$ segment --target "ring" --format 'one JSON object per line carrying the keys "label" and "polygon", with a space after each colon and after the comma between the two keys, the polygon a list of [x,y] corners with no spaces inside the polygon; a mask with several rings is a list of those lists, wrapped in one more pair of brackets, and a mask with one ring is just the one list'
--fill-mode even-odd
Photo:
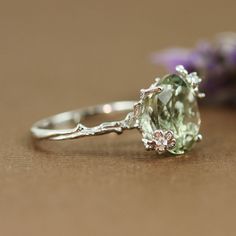
{"label": "ring", "polygon": [[[61,113],[39,121],[34,124],[31,129],[32,136],[37,139],[62,140],[72,139],[105,134],[113,132],[120,134],[125,130],[132,129],[138,129],[142,135],[142,142],[147,150],[155,150],[159,155],[167,151],[173,154],[182,154],[191,149],[197,141],[201,140],[202,136],[199,132],[201,121],[198,107],[197,98],[204,98],[205,94],[199,92],[199,86],[201,79],[196,72],[190,73],[181,65],[176,67],[176,73],[164,76],[163,78],[156,78],[154,83],[148,89],[141,89],[140,101],[123,101],[103,104],[67,112]],[[111,114],[115,112],[123,112],[127,112],[126,116],[123,120],[106,122],[94,127],[88,127],[80,123],[89,118],[101,114]]]}

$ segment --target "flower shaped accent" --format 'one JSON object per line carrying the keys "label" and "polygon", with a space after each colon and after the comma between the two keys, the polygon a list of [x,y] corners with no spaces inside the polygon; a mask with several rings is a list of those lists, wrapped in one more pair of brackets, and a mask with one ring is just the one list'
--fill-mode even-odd
{"label": "flower shaped accent", "polygon": [[153,137],[151,140],[147,139],[143,139],[143,141],[147,150],[154,150],[160,154],[164,153],[167,150],[173,149],[175,147],[176,143],[173,132],[169,130],[169,131],[156,130],[153,135]]}

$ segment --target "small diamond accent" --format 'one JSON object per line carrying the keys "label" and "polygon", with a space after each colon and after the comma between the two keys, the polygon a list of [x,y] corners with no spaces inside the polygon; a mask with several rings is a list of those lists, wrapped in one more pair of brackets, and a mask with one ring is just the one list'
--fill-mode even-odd
{"label": "small diamond accent", "polygon": [[189,83],[193,85],[197,85],[200,84],[201,80],[201,78],[199,78],[196,72],[192,72],[194,73],[190,73],[187,77]]}

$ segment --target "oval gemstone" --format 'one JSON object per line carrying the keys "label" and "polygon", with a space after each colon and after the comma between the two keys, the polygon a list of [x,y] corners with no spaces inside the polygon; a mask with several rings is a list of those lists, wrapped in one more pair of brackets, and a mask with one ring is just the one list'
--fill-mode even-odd
{"label": "oval gemstone", "polygon": [[142,106],[139,124],[143,134],[144,138],[151,139],[155,131],[158,130],[168,131],[169,130],[173,131],[176,140],[176,144],[174,148],[168,151],[174,154],[182,154],[186,151],[192,148],[193,144],[196,142],[196,138],[199,132],[200,124],[200,114],[198,108],[197,100],[192,86],[188,84],[189,83],[179,76],[174,74],[173,75],[169,75],[161,79],[157,86],[160,86],[163,90],[159,93],[154,93],[147,96],[144,100]]}

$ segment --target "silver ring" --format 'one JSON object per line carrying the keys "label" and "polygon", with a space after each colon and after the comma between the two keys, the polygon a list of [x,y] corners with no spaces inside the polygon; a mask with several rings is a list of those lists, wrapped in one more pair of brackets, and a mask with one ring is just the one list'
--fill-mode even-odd
{"label": "silver ring", "polygon": [[[173,154],[182,154],[186,151],[190,150],[194,144],[203,138],[199,132],[201,120],[197,102],[197,98],[206,96],[202,93],[200,93],[198,88],[201,81],[197,73],[188,73],[183,66],[176,66],[176,74],[166,75],[162,79],[156,78],[154,83],[147,89],[142,89],[139,102],[131,101],[123,101],[103,104],[58,114],[41,120],[35,123],[31,129],[32,136],[37,139],[62,140],[73,139],[91,136],[106,134],[113,132],[120,134],[125,130],[132,129],[138,129],[142,135],[142,142],[147,150],[155,150],[159,155],[167,151]],[[111,114],[115,112],[127,112],[126,118],[118,121],[105,122],[97,126],[89,127],[81,123],[88,118],[101,114]]]}

